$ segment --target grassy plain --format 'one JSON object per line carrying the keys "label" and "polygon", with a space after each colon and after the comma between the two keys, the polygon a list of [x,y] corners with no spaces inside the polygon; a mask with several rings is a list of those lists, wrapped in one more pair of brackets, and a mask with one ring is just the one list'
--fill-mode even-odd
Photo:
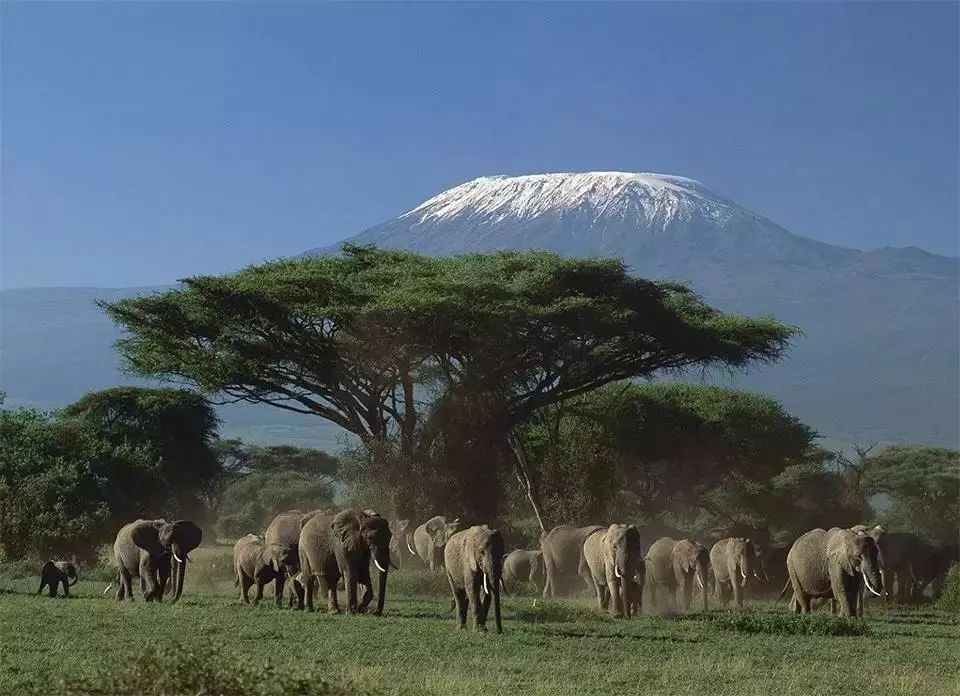
{"label": "grassy plain", "polygon": [[[199,686],[184,679],[148,693],[237,696],[265,693],[323,693],[432,694],[522,693],[527,694],[820,694],[960,694],[960,617],[930,608],[870,608],[866,635],[808,635],[848,632],[828,615],[794,618],[767,602],[753,602],[744,617],[722,609],[680,617],[658,616],[617,622],[598,612],[587,598],[534,603],[530,593],[505,598],[503,635],[456,630],[443,580],[424,571],[392,573],[385,617],[311,614],[276,609],[270,601],[256,607],[239,604],[231,579],[226,550],[199,550],[188,573],[186,594],[179,604],[117,603],[102,593],[110,572],[91,573],[75,586],[70,600],[33,597],[35,578],[0,567],[0,693],[120,694],[150,671],[142,665],[156,659],[155,672],[189,671],[212,661],[211,673],[236,671],[246,676],[224,686]],[[154,659],[149,652],[163,646],[177,646]],[[334,691],[323,690],[321,679],[334,684]],[[296,681],[281,684],[284,674]]]}

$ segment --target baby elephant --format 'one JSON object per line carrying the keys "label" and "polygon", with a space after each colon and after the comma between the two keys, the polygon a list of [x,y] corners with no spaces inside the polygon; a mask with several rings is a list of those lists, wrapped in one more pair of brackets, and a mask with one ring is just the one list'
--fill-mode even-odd
{"label": "baby elephant", "polygon": [[278,544],[267,544],[257,535],[249,534],[236,542],[234,549],[234,556],[236,583],[241,588],[241,597],[244,603],[249,603],[248,593],[251,586],[256,584],[255,605],[263,598],[264,585],[275,581],[275,599],[278,607],[282,605],[283,591],[286,579],[296,573],[298,560],[296,549],[292,547]]}
{"label": "baby elephant", "polygon": [[[69,587],[77,583],[78,578],[74,564],[69,562],[48,560],[43,566],[41,570],[41,575],[40,586],[36,594],[38,595],[42,593],[45,587],[49,587],[49,597],[56,597],[57,593],[58,585],[62,583],[65,598],[70,596]],[[68,578],[72,581],[68,585]]]}

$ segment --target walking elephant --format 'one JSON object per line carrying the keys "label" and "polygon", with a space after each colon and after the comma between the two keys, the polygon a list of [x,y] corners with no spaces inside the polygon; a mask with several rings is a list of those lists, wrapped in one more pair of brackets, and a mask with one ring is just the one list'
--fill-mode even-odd
{"label": "walking elephant", "polygon": [[[338,582],[343,578],[347,596],[347,608],[350,613],[364,613],[374,596],[370,570],[371,560],[378,570],[377,603],[374,614],[381,615],[384,607],[388,570],[391,564],[390,551],[391,534],[388,521],[374,512],[349,509],[332,516],[322,513],[311,517],[304,525],[299,538],[299,547],[301,574],[307,611],[314,611],[314,590],[317,583],[327,593],[328,613],[340,613],[337,592]],[[358,602],[357,584],[365,586],[363,595]]]}
{"label": "walking elephant", "polygon": [[[289,606],[303,607],[303,586],[298,577],[300,572],[299,551],[299,539],[302,526],[320,511],[305,513],[299,510],[291,510],[279,514],[269,523],[264,535],[265,544],[274,544],[293,548],[295,559],[293,566],[289,569],[291,582],[289,583],[290,591]],[[275,596],[278,605],[282,604],[282,596]],[[278,585],[274,587],[282,591],[282,587]]]}
{"label": "walking elephant", "polygon": [[585,584],[588,589],[593,589],[593,584],[583,562],[583,544],[589,536],[606,529],[599,525],[576,527],[568,525],[560,525],[541,536],[541,545],[546,577],[543,593],[544,598],[555,597],[570,591],[577,583],[577,577]]}
{"label": "walking elephant", "polygon": [[670,537],[663,537],[652,544],[645,557],[646,569],[646,579],[649,585],[651,601],[656,605],[661,589],[675,595],[677,607],[680,611],[687,611],[690,605],[694,580],[701,587],[702,608],[705,612],[708,608],[707,585],[709,569],[709,553],[704,546],[688,539],[677,540]]}
{"label": "walking elephant", "polygon": [[460,524],[459,517],[449,522],[442,516],[435,516],[415,529],[413,536],[415,554],[434,572],[443,562],[443,550],[445,545],[454,533],[458,531]]}
{"label": "walking elephant", "polygon": [[391,555],[399,570],[413,567],[421,561],[414,548],[414,529],[412,521],[408,519],[396,520],[391,523]]}
{"label": "walking elephant", "polygon": [[462,630],[466,626],[468,607],[472,602],[476,630],[486,630],[486,621],[491,601],[493,602],[496,633],[502,633],[500,590],[503,585],[502,564],[504,553],[504,541],[499,531],[485,525],[472,527],[453,534],[446,544],[444,551],[444,565],[458,613],[458,625]]}
{"label": "walking elephant", "polygon": [[236,542],[234,546],[234,564],[236,583],[240,588],[241,598],[244,603],[249,603],[248,593],[251,586],[256,585],[254,604],[258,604],[263,596],[263,587],[270,582],[275,582],[275,602],[278,608],[282,606],[283,591],[286,579],[299,572],[299,560],[297,551],[293,546],[267,543],[257,535],[249,534]]}
{"label": "walking elephant", "polygon": [[641,537],[633,525],[613,524],[607,529],[588,536],[583,544],[583,560],[597,596],[600,610],[609,610],[612,615],[618,618],[630,618],[634,606],[642,605],[642,589],[645,573]]}
{"label": "walking elephant", "polygon": [[[70,597],[69,588],[78,582],[76,567],[70,562],[49,560],[41,567],[40,578],[40,585],[36,595],[40,595],[46,586],[50,597],[56,597],[60,585],[62,584],[64,597]],[[68,583],[68,579],[73,581]]]}
{"label": "walking elephant", "polygon": [[503,562],[503,575],[505,584],[512,593],[522,582],[530,582],[537,593],[542,591],[545,580],[545,574],[542,550],[514,550],[505,556]]}
{"label": "walking elephant", "polygon": [[749,578],[753,577],[766,582],[766,575],[763,569],[762,561],[753,543],[749,538],[722,538],[712,546],[710,552],[710,565],[715,578],[714,596],[722,604],[726,604],[732,595],[739,609],[743,607],[743,595]]}
{"label": "walking elephant", "polygon": [[172,602],[178,601],[183,592],[186,566],[189,560],[188,554],[200,545],[202,538],[202,529],[190,520],[179,520],[169,523],[164,520],[147,520],[139,519],[126,525],[118,532],[114,546],[114,555],[117,566],[118,600],[133,599],[131,580],[133,576],[139,576],[142,593],[146,601],[161,601],[168,581],[171,579],[171,556],[177,572],[172,574],[174,596]]}
{"label": "walking elephant", "polygon": [[787,557],[787,567],[794,598],[792,605],[797,613],[810,613],[812,599],[819,598],[832,598],[838,606],[840,615],[845,617],[862,616],[862,603],[859,599],[863,583],[872,594],[880,596],[883,590],[883,581],[880,570],[879,550],[876,542],[871,536],[857,533],[849,529],[833,528],[829,530],[818,528],[805,533],[795,541]]}

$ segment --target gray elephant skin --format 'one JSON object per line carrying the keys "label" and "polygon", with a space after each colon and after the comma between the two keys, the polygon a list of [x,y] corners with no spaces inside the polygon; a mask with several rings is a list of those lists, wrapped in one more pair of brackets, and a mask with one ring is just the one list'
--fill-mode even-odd
{"label": "gray elephant skin", "polygon": [[422,564],[414,548],[414,529],[413,521],[409,519],[391,521],[392,538],[391,543],[391,556],[399,569],[406,569]]}
{"label": "gray elephant skin", "polygon": [[[40,585],[36,595],[40,595],[46,587],[50,597],[56,597],[60,585],[62,584],[64,596],[69,598],[69,587],[77,583],[78,579],[75,565],[70,562],[49,560],[41,567],[40,578]],[[68,583],[68,579],[73,581]]]}
{"label": "gray elephant skin", "polygon": [[700,586],[702,601],[702,608],[705,612],[708,608],[707,589],[709,569],[709,553],[705,547],[694,541],[687,539],[678,540],[670,537],[664,537],[653,543],[648,551],[645,559],[646,565],[646,577],[650,592],[651,601],[656,603],[662,590],[675,595],[678,611],[688,611],[691,601],[694,583]]}
{"label": "gray elephant skin", "polygon": [[416,554],[432,571],[441,566],[443,562],[445,545],[452,535],[458,531],[460,524],[459,518],[449,521],[443,516],[435,516],[416,528],[413,535],[414,547]]}
{"label": "gray elephant skin", "polygon": [[502,571],[502,562],[504,554],[504,541],[499,531],[485,525],[472,527],[454,534],[444,547],[444,565],[457,610],[458,626],[462,629],[466,627],[468,608],[472,603],[475,629],[482,631],[486,629],[486,622],[491,602],[493,603],[496,632],[502,633],[500,590],[503,584]]}
{"label": "gray elephant skin", "polygon": [[[290,606],[303,607],[303,586],[298,577],[300,571],[299,552],[299,540],[302,527],[313,517],[324,512],[320,510],[316,510],[306,513],[299,510],[291,510],[279,514],[270,522],[264,534],[264,543],[292,547],[296,558],[294,567],[290,572]],[[331,510],[326,513],[331,517],[337,513]],[[282,597],[277,598],[278,603],[282,603]]]}
{"label": "gray elephant skin", "polygon": [[811,601],[817,598],[832,598],[837,604],[840,615],[845,617],[862,616],[862,604],[860,597],[863,585],[873,594],[880,596],[883,590],[878,546],[871,536],[857,533],[849,529],[833,528],[829,530],[819,528],[807,532],[796,540],[787,556],[787,570],[794,597],[792,605],[797,613],[810,613]]}
{"label": "gray elephant skin", "polygon": [[161,601],[168,581],[171,577],[171,561],[176,565],[172,575],[174,602],[178,601],[183,591],[188,554],[201,544],[202,538],[202,528],[188,520],[179,520],[169,523],[164,520],[149,520],[139,519],[126,525],[118,532],[114,546],[114,555],[118,570],[117,579],[118,585],[117,600],[133,599],[131,579],[138,575],[143,596],[148,601]]}
{"label": "gray elephant skin", "polygon": [[738,608],[742,608],[744,594],[748,581],[751,577],[762,582],[767,581],[759,553],[751,540],[743,537],[730,537],[718,541],[710,548],[710,565],[715,578],[714,596],[722,604],[726,604],[732,596]]}
{"label": "gray elephant skin", "polygon": [[616,618],[630,618],[634,606],[642,606],[642,587],[645,575],[644,556],[640,534],[633,525],[613,524],[607,529],[588,536],[583,544],[583,557],[601,609],[608,610]]}
{"label": "gray elephant skin", "polygon": [[573,591],[582,582],[589,590],[594,588],[583,560],[583,548],[586,538],[605,529],[605,527],[598,525],[579,527],[560,525],[541,536],[541,549],[543,556],[546,578],[543,594],[545,598],[556,597]]}
{"label": "gray elephant skin", "polygon": [[538,550],[523,550],[519,549],[511,552],[504,557],[503,564],[503,575],[505,584],[512,593],[521,583],[528,582],[533,585],[534,589],[538,593],[542,591],[545,580],[545,572],[542,551]]}
{"label": "gray elephant skin", "polygon": [[[378,570],[377,602],[374,614],[382,614],[385,600],[388,571],[391,564],[390,551],[391,534],[388,521],[372,511],[345,510],[332,517],[324,513],[315,515],[304,524],[299,540],[300,566],[307,611],[314,611],[314,589],[317,585],[327,593],[329,613],[340,613],[337,592],[338,582],[343,579],[347,595],[347,610],[351,613],[364,613],[374,596],[370,569],[371,560]],[[358,602],[357,585],[364,585],[364,593]]]}
{"label": "gray elephant skin", "polygon": [[234,546],[234,567],[237,584],[240,588],[241,598],[244,603],[250,603],[248,594],[251,586],[256,585],[254,604],[258,604],[263,597],[263,587],[271,582],[275,582],[275,602],[278,607],[282,606],[283,590],[286,579],[299,572],[299,558],[296,549],[290,545],[269,544],[257,535],[249,534],[237,541]]}

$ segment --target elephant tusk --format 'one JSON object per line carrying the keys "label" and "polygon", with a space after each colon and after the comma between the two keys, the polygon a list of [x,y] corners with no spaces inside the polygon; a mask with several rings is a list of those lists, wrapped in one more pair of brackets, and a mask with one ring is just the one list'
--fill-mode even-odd
{"label": "elephant tusk", "polygon": [[104,595],[112,588],[113,584],[114,583],[110,583],[105,589],[102,594],[104,594]]}
{"label": "elephant tusk", "polygon": [[489,595],[490,593],[486,574],[484,573],[482,574],[483,582],[483,589],[485,593]]}
{"label": "elephant tusk", "polygon": [[184,565],[185,561],[177,556],[176,552],[172,552],[173,557],[180,563]]}
{"label": "elephant tusk", "polygon": [[615,572],[615,577],[619,579],[623,577],[617,565],[615,564],[614,568]]}
{"label": "elephant tusk", "polygon": [[411,547],[409,543],[406,544],[406,545],[410,553],[416,556],[417,555],[415,550]]}
{"label": "elephant tusk", "polygon": [[374,559],[374,563],[378,570],[382,573],[386,573],[388,572],[379,562],[375,557]]}
{"label": "elephant tusk", "polygon": [[744,573],[742,566],[740,570],[742,578],[745,580],[747,580],[747,576],[748,577],[745,572]]}
{"label": "elephant tusk", "polygon": [[878,596],[882,596],[881,593],[877,592],[872,586],[866,574],[862,573],[865,583],[867,587],[874,595]]}
{"label": "elephant tusk", "polygon": [[696,578],[699,585],[702,589],[704,586],[702,580],[700,576],[699,571],[696,575]]}
{"label": "elephant tusk", "polygon": [[505,594],[509,594],[505,585],[505,583],[502,577],[502,575],[499,581],[499,582],[502,589]]}

